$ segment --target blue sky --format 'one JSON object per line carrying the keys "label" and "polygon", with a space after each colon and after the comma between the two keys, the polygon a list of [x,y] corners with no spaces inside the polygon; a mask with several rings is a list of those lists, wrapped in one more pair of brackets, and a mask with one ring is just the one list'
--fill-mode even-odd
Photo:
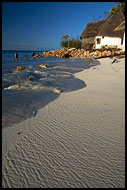
{"label": "blue sky", "polygon": [[75,38],[81,35],[85,27],[89,22],[93,22],[93,16],[97,21],[98,19],[103,20],[104,18],[104,11],[109,12],[111,8],[115,5],[115,2],[3,2],[2,5],[2,49],[16,50],[48,50],[61,48],[60,43],[62,35],[67,34],[71,37]]}

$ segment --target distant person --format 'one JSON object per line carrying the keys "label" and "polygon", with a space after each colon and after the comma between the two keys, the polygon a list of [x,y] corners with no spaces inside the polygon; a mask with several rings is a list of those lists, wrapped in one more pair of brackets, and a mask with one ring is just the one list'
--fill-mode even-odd
{"label": "distant person", "polygon": [[15,59],[18,59],[18,53],[16,51],[15,55]]}

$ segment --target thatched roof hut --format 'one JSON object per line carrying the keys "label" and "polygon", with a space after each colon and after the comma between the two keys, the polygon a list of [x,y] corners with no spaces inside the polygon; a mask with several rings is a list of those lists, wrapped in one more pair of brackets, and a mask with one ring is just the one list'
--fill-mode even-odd
{"label": "thatched roof hut", "polygon": [[102,36],[117,37],[122,38],[124,33],[124,30],[118,31],[115,30],[116,27],[122,23],[125,19],[125,18],[120,8],[114,13],[114,14],[107,19],[105,23],[104,23],[99,27],[98,36]]}
{"label": "thatched roof hut", "polygon": [[115,28],[119,25],[125,20],[125,18],[120,8],[113,14],[113,15],[108,18],[108,19],[95,22],[88,23],[85,28],[81,35],[80,34],[80,39],[92,37],[101,36],[118,37],[122,38],[124,31],[116,31]]}
{"label": "thatched roof hut", "polygon": [[80,39],[92,37],[96,37],[98,33],[99,26],[103,24],[105,21],[106,20],[101,20],[103,21],[92,22],[87,24],[84,30],[80,36]]}

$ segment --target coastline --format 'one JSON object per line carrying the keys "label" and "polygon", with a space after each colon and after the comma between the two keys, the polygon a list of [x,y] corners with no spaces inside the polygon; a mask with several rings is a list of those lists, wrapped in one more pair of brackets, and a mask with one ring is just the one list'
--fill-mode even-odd
{"label": "coastline", "polygon": [[101,64],[82,71],[75,74],[75,77],[85,82],[87,86],[79,90],[65,93],[63,93],[55,100],[39,110],[36,116],[26,120],[9,128],[3,129],[2,136],[2,158],[3,183],[3,187],[64,187],[62,188],[71,187],[105,187],[109,188],[115,187],[120,188],[125,186],[124,182],[125,178],[124,174],[125,166],[124,156],[125,152],[125,74],[125,58],[118,59],[118,63],[112,63],[114,58],[103,58],[98,60]]}

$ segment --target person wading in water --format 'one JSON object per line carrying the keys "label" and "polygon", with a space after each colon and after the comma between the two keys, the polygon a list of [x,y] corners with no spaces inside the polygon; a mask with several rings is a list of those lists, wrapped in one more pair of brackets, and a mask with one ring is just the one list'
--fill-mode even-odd
{"label": "person wading in water", "polygon": [[15,54],[15,59],[18,59],[18,55],[17,50]]}

